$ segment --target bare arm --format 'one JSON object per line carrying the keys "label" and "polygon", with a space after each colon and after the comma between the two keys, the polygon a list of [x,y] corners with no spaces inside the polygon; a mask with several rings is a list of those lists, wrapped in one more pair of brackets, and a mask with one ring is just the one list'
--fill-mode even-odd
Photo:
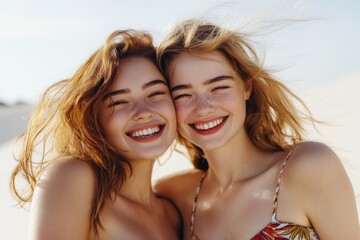
{"label": "bare arm", "polygon": [[314,226],[320,238],[329,240],[344,239],[360,239],[360,228],[353,188],[345,170],[338,156],[329,148],[321,144],[314,143],[310,148],[312,159],[308,159],[308,163],[303,170],[305,179],[306,187],[308,191],[304,200],[304,209],[313,226]]}
{"label": "bare arm", "polygon": [[31,205],[30,220],[29,239],[36,240],[52,240],[59,239],[75,240],[88,239],[90,224],[90,217],[91,203],[93,198],[95,186],[95,178],[90,166],[86,163],[79,160],[71,159],[63,159],[53,164],[45,171],[36,187]]}
{"label": "bare arm", "polygon": [[158,195],[167,198],[173,202],[180,212],[182,217],[183,235],[183,239],[188,239],[189,235],[189,231],[192,206],[194,198],[195,191],[199,181],[203,173],[198,170],[190,170],[184,172],[178,173],[168,177],[161,179],[155,184],[154,188],[154,192]]}
{"label": "bare arm", "polygon": [[192,204],[193,199],[195,190],[200,179],[203,173],[202,171],[198,170],[185,170],[187,171],[180,172],[160,179],[154,184],[153,189],[156,195],[163,197],[172,201],[178,208],[182,208],[184,204],[187,204],[187,199]]}

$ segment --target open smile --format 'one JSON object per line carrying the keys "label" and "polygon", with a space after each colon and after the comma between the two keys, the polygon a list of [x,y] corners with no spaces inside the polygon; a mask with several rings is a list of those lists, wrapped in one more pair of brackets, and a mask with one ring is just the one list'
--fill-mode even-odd
{"label": "open smile", "polygon": [[197,122],[189,125],[198,133],[204,135],[211,134],[216,132],[223,126],[226,121],[228,117],[228,116],[224,117],[221,117],[210,121],[202,122]]}
{"label": "open smile", "polygon": [[150,127],[150,126],[142,128],[138,128],[138,129],[127,132],[126,131],[126,135],[137,141],[144,142],[152,141],[158,138],[162,133],[165,126],[166,125],[156,125]]}

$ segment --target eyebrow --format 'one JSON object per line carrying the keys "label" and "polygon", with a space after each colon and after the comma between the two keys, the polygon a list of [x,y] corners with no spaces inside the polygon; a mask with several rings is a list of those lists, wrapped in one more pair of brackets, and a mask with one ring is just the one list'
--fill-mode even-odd
{"label": "eyebrow", "polygon": [[115,95],[122,94],[130,93],[130,89],[118,89],[120,90],[116,90],[109,93],[104,96],[103,101],[104,101],[108,98]]}
{"label": "eyebrow", "polygon": [[[120,89],[113,91],[109,93],[104,96],[103,100],[105,100],[110,97],[115,95],[124,94],[130,93],[131,91],[131,90],[127,88],[125,89]],[[167,83],[163,80],[158,79],[151,81],[144,84],[144,85],[140,88],[145,89],[158,84],[165,84],[163,85],[167,86]]]}
{"label": "eyebrow", "polygon": [[[203,85],[209,85],[213,83],[218,82],[225,80],[233,80],[234,82],[234,78],[232,76],[226,75],[222,75],[214,78],[209,79],[204,82]],[[178,90],[183,90],[191,88],[193,86],[190,84],[184,84],[180,85],[177,85],[171,88],[170,91],[171,93]]]}
{"label": "eyebrow", "polygon": [[144,84],[141,88],[143,89],[159,84],[165,84],[163,85],[168,86],[166,82],[163,80],[157,79],[155,80],[154,80]]}
{"label": "eyebrow", "polygon": [[225,80],[233,80],[234,82],[234,78],[232,76],[226,75],[222,75],[217,77],[216,77],[205,81],[204,84],[204,85],[208,85],[213,83]]}
{"label": "eyebrow", "polygon": [[191,88],[192,85],[190,84],[183,84],[181,85],[177,85],[171,88],[170,87],[170,91],[171,93],[175,91],[188,89]]}

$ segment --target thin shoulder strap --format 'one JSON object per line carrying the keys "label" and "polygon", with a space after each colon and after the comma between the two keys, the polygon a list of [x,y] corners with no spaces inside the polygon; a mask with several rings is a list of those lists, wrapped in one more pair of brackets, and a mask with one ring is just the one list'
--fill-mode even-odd
{"label": "thin shoulder strap", "polygon": [[280,188],[282,178],[282,174],[285,168],[287,161],[295,148],[296,145],[294,145],[289,152],[286,157],[283,163],[280,171],[278,176],[276,188],[273,205],[274,206],[273,208],[272,221],[277,221],[277,213],[278,203],[278,199]]}
{"label": "thin shoulder strap", "polygon": [[[202,176],[198,184],[195,194],[192,210],[191,214],[190,225],[190,239],[194,239],[194,230],[195,216],[197,205],[198,198],[202,187],[202,184],[204,180],[207,173],[206,171]],[[196,240],[196,237],[195,238]]]}

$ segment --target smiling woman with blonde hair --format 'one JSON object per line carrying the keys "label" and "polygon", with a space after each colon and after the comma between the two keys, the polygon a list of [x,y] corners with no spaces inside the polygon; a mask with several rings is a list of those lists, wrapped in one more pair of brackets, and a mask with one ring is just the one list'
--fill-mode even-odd
{"label": "smiling woman with blonde hair", "polygon": [[[261,64],[255,50],[241,32],[233,31],[202,20],[192,19],[175,24],[158,47],[158,62],[168,80],[172,96],[175,104],[179,135],[177,140],[186,147],[192,159],[195,169],[169,177],[158,182],[156,186],[156,191],[174,202],[182,213],[184,224],[184,239],[254,239],[309,239],[360,239],[360,232],[354,193],[348,177],[339,159],[333,151],[324,144],[304,141],[303,132],[303,123],[305,119],[314,122],[306,107],[300,99],[282,83],[271,75]],[[301,113],[295,105],[295,101],[306,110]]]}

